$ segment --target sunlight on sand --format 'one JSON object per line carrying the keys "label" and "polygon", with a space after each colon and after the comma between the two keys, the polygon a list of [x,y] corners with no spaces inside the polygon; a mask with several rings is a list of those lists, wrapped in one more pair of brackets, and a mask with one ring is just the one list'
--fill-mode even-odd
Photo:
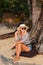
{"label": "sunlight on sand", "polygon": [[[0,40],[0,54],[2,54],[7,57],[10,58],[11,58],[12,54],[16,53],[15,52],[15,50],[11,50],[11,45],[14,41],[14,36],[13,38],[3,39],[5,40]],[[20,61],[18,61],[24,63],[25,60],[25,63],[32,63],[41,64],[42,65],[43,63],[43,55],[38,55],[32,58],[22,57],[20,57]]]}

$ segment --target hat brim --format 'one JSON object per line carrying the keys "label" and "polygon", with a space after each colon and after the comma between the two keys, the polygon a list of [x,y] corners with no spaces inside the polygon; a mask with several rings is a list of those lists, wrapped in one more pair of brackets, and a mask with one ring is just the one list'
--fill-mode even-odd
{"label": "hat brim", "polygon": [[18,28],[20,29],[25,27],[27,31],[29,28],[28,26],[22,26]]}

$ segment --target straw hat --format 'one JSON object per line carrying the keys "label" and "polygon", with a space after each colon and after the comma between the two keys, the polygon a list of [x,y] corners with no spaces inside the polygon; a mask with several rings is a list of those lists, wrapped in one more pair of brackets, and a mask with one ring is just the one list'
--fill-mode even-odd
{"label": "straw hat", "polygon": [[25,27],[27,31],[29,27],[24,24],[20,24],[20,26],[16,29],[18,30]]}

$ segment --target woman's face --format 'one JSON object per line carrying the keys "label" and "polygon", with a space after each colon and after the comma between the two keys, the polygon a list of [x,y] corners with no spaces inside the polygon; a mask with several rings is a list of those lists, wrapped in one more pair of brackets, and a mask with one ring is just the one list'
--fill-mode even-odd
{"label": "woman's face", "polygon": [[22,33],[25,33],[26,29],[25,27],[22,27],[21,30]]}

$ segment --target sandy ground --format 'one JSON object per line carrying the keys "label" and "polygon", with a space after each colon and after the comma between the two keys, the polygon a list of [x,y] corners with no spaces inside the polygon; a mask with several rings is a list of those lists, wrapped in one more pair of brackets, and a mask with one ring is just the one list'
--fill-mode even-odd
{"label": "sandy ground", "polygon": [[[10,58],[11,58],[12,54],[14,54],[15,50],[11,50],[11,46],[14,41],[14,36],[13,38],[9,38],[4,40],[0,40],[0,54],[2,54],[7,57]],[[43,55],[38,55],[32,58],[22,57],[20,57],[20,61],[18,62],[23,62],[23,64],[25,60],[25,63],[34,63],[38,64],[43,65]],[[2,62],[0,62],[0,65],[2,65]]]}
{"label": "sandy ground", "polygon": [[0,35],[5,34],[10,32],[14,32],[14,28],[10,29],[12,28],[7,28],[7,27],[1,24],[0,27]]}
{"label": "sandy ground", "polygon": [[[14,44],[15,39],[14,41],[14,37],[6,39],[3,40],[0,40],[0,54],[4,55],[6,57],[11,58],[11,57],[15,52],[15,50],[11,50],[11,46],[13,42]],[[39,65],[37,64],[43,65],[43,55],[37,55],[37,56],[30,58],[24,57],[20,57],[20,58],[19,62],[23,63],[33,63]],[[5,27],[1,27],[0,30],[0,35],[3,34],[8,33],[14,31],[14,29],[12,30],[13,29],[8,29]],[[1,62],[0,60],[0,65],[5,65]],[[24,61],[25,61],[26,62],[24,62]]]}

